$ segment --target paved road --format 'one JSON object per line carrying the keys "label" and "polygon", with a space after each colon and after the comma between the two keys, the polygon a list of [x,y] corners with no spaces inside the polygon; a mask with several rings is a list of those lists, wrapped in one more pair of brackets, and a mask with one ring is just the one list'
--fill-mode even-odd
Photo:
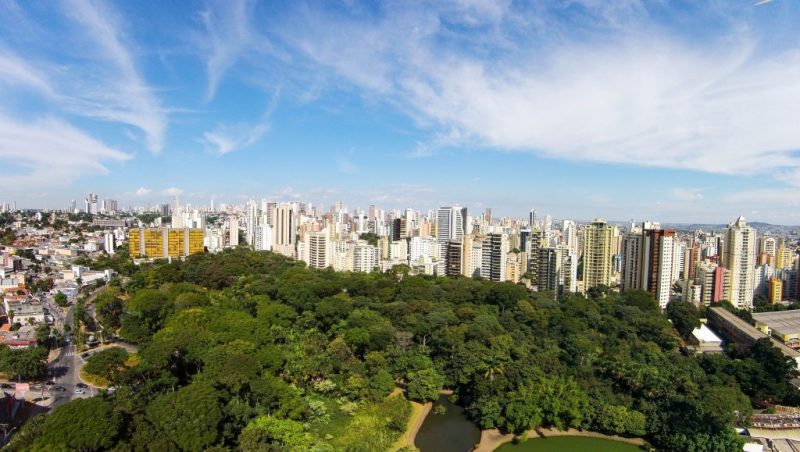
{"label": "paved road", "polygon": [[[82,388],[85,394],[78,394],[75,392],[78,388],[77,384],[81,382],[78,373],[84,361],[79,355],[74,344],[68,344],[60,349],[57,357],[48,364],[48,373],[51,380],[56,382],[55,386],[60,386],[66,389],[65,391],[57,391],[49,390],[49,396],[54,398],[50,406],[54,408],[60,405],[76,398],[81,398],[90,397],[98,391],[94,388]],[[47,389],[44,394],[48,395]]]}

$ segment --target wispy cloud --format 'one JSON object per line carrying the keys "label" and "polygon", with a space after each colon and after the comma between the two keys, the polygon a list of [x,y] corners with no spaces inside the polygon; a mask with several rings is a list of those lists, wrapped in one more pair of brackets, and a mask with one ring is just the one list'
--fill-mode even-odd
{"label": "wispy cloud", "polygon": [[270,118],[277,106],[278,100],[280,96],[280,92],[276,91],[266,109],[255,123],[232,123],[228,124],[222,123],[218,124],[213,130],[205,132],[200,140],[203,143],[210,149],[220,155],[224,155],[234,151],[248,148],[258,142],[270,130]]}
{"label": "wispy cloud", "polygon": [[73,0],[64,5],[65,13],[75,21],[91,40],[98,55],[96,64],[88,64],[81,66],[88,71],[80,73],[80,79],[71,79],[76,97],[69,105],[70,109],[77,113],[109,121],[120,122],[134,126],[144,132],[146,147],[153,152],[160,152],[163,148],[164,137],[168,120],[159,100],[144,80],[137,68],[133,57],[126,44],[121,24],[117,22],[112,11],[108,10],[106,5],[100,5],[88,0]]}
{"label": "wispy cloud", "polygon": [[[759,52],[757,39],[738,23],[722,25],[717,34],[690,42],[653,19],[644,7],[633,3],[612,7],[589,1],[547,4],[528,22],[502,3],[494,14],[479,14],[484,2],[444,2],[440,5],[399,9],[388,6],[366,19],[316,12],[303,14],[291,27],[306,30],[304,34],[284,30],[284,39],[325,71],[332,71],[357,88],[392,103],[440,134],[469,137],[474,145],[508,151],[530,152],[563,159],[686,169],[729,174],[782,171],[800,167],[800,160],[793,151],[800,149],[795,107],[800,101],[800,53],[790,48]],[[427,154],[437,147],[423,142],[416,153]],[[568,7],[571,23],[554,19]]]}
{"label": "wispy cloud", "polygon": [[8,166],[4,171],[4,175],[0,180],[0,186],[17,189],[26,187],[65,186],[80,177],[91,174],[109,172],[105,162],[115,163],[122,162],[131,158],[128,154],[109,147],[78,129],[59,119],[47,118],[24,123],[0,115],[0,157]]}
{"label": "wispy cloud", "polygon": [[265,122],[261,122],[254,125],[239,124],[227,125],[220,125],[212,131],[203,133],[202,141],[212,148],[216,152],[221,155],[224,155],[234,151],[246,148],[254,144],[263,137],[269,129],[269,124]]}
{"label": "wispy cloud", "polygon": [[151,193],[152,191],[151,189],[144,187],[140,187],[134,192],[135,196],[140,197],[145,196]]}
{"label": "wispy cloud", "polygon": [[46,96],[51,97],[55,95],[54,90],[46,77],[22,59],[0,46],[0,83],[26,86],[40,92]]}
{"label": "wispy cloud", "polygon": [[175,197],[179,196],[183,194],[184,190],[179,188],[174,187],[170,187],[165,189],[161,191],[161,195],[171,197]]}
{"label": "wispy cloud", "polygon": [[197,40],[205,52],[207,75],[208,79],[206,91],[206,100],[214,99],[218,88],[227,72],[241,59],[249,52],[259,55],[266,53],[273,53],[274,49],[269,39],[255,29],[252,19],[256,4],[251,0],[233,0],[213,3],[199,15],[205,30],[204,35]]}

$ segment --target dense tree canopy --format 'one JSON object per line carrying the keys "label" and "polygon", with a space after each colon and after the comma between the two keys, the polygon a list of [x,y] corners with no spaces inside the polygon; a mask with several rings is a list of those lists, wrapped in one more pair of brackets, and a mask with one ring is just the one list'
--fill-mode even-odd
{"label": "dense tree canopy", "polygon": [[[387,273],[353,274],[311,269],[275,254],[235,249],[215,255],[198,255],[170,263],[162,262],[138,267],[122,291],[103,299],[104,323],[120,326],[121,336],[140,345],[139,363],[128,369],[117,368],[118,390],[99,403],[111,405],[121,421],[108,438],[122,450],[134,450],[147,443],[160,450],[199,450],[208,449],[275,450],[343,449],[355,443],[387,449],[403,430],[409,407],[403,396],[389,396],[396,384],[407,387],[407,396],[417,400],[435,400],[441,387],[453,389],[458,402],[479,426],[518,433],[537,426],[576,427],[623,435],[644,436],[660,450],[727,450],[739,443],[731,423],[748,419],[751,401],[790,400],[797,392],[782,383],[790,372],[767,343],[735,361],[724,355],[698,358],[679,353],[679,339],[694,322],[683,307],[671,308],[672,324],[647,292],[630,292],[621,295],[600,287],[586,297],[571,293],[557,299],[550,293],[530,293],[522,286],[471,279],[412,276],[401,269]],[[56,425],[44,424],[41,430],[49,436]]]}

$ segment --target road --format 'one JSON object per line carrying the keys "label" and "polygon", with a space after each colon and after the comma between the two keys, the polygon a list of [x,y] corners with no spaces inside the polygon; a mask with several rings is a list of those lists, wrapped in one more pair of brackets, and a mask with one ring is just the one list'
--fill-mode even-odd
{"label": "road", "polygon": [[69,344],[59,349],[57,357],[48,364],[48,372],[51,381],[55,381],[55,386],[60,386],[66,389],[65,391],[44,390],[45,394],[53,398],[50,408],[54,408],[76,398],[82,398],[94,396],[97,390],[91,387],[84,388],[84,394],[78,394],[75,392],[78,388],[77,384],[81,382],[78,373],[84,361],[79,355],[74,344]]}

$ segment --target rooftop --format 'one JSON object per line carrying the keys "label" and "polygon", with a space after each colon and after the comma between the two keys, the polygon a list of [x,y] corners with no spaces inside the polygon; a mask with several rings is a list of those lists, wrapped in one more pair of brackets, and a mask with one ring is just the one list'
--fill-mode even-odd
{"label": "rooftop", "polygon": [[712,342],[721,343],[722,341],[717,335],[704,324],[701,324],[700,328],[695,328],[692,333],[699,343],[707,343]]}
{"label": "rooftop", "polygon": [[781,332],[783,334],[800,333],[800,310],[789,310],[785,311],[781,311],[757,313],[752,314],[753,318],[758,322],[767,325],[770,329]]}

